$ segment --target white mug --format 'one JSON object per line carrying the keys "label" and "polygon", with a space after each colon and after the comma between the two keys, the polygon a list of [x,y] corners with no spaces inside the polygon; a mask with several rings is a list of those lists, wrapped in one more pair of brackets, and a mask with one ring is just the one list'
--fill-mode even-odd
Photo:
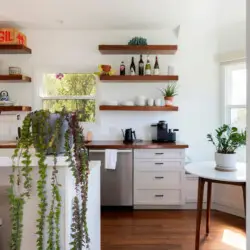
{"label": "white mug", "polygon": [[147,100],[148,106],[153,106],[154,104],[154,99],[152,98],[150,98]]}
{"label": "white mug", "polygon": [[158,106],[162,106],[162,100],[159,98],[155,100],[155,105]]}
{"label": "white mug", "polygon": [[174,67],[172,66],[168,66],[168,75],[174,75]]}

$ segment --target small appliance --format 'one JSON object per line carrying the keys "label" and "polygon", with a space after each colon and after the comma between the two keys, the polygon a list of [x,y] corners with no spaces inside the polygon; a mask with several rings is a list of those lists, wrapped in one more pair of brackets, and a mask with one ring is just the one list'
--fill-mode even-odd
{"label": "small appliance", "polygon": [[135,131],[132,130],[132,128],[128,128],[130,129],[125,129],[125,133],[122,129],[123,136],[124,138],[123,142],[126,143],[132,143],[136,140],[136,136]]}
{"label": "small appliance", "polygon": [[155,143],[159,142],[168,143],[172,142],[176,142],[176,132],[180,130],[178,129],[168,129],[168,124],[165,122],[167,121],[160,121],[156,124],[152,124],[151,126],[152,130],[152,142],[156,142]]}

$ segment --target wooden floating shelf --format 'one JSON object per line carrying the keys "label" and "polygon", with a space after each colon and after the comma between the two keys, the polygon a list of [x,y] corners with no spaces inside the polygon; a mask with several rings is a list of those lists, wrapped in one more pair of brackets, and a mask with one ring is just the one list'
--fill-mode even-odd
{"label": "wooden floating shelf", "polygon": [[105,75],[101,75],[100,78],[101,81],[143,81],[178,81],[179,77],[176,75],[145,75],[141,76],[137,75],[124,75],[126,76],[120,75],[111,75],[113,76]]}
{"label": "wooden floating shelf", "polygon": [[23,45],[11,45],[1,44],[0,47],[0,54],[31,54],[32,52],[33,51],[29,48]]}
{"label": "wooden floating shelf", "polygon": [[117,106],[105,105],[101,105],[99,108],[100,110],[105,111],[178,111],[178,107],[176,106]]}
{"label": "wooden floating shelf", "polygon": [[4,81],[17,82],[31,82],[31,78],[27,76],[21,75],[0,75],[0,81]]}
{"label": "wooden floating shelf", "polygon": [[19,111],[30,111],[32,110],[30,106],[0,106],[0,112],[4,112]]}
{"label": "wooden floating shelf", "polygon": [[171,54],[175,54],[178,48],[178,46],[176,45],[99,45],[99,51],[103,54]]}

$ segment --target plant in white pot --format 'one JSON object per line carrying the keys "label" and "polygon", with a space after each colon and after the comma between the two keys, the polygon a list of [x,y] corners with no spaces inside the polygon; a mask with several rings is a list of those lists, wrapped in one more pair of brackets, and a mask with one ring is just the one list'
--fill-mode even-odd
{"label": "plant in white pot", "polygon": [[246,131],[239,131],[236,127],[232,127],[228,125],[225,124],[215,130],[216,132],[215,138],[210,134],[207,135],[208,141],[212,142],[213,144],[216,148],[215,158],[216,164],[216,169],[221,170],[228,171],[232,171],[236,170],[237,157],[236,153],[236,149],[244,145],[246,145]]}

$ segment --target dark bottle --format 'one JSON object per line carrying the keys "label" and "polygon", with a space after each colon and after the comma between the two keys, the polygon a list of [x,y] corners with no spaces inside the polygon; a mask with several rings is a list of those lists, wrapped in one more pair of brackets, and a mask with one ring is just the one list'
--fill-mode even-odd
{"label": "dark bottle", "polygon": [[123,61],[122,60],[120,67],[120,75],[125,75],[125,66]]}
{"label": "dark bottle", "polygon": [[132,59],[130,67],[130,73],[131,75],[135,75],[136,73],[136,69],[134,61],[134,57],[132,57]]}
{"label": "dark bottle", "polygon": [[140,55],[139,66],[139,75],[144,75],[144,63],[142,57],[142,55]]}
{"label": "dark bottle", "polygon": [[158,57],[156,56],[154,67],[154,75],[159,75],[160,71],[159,73],[160,70],[158,61]]}

